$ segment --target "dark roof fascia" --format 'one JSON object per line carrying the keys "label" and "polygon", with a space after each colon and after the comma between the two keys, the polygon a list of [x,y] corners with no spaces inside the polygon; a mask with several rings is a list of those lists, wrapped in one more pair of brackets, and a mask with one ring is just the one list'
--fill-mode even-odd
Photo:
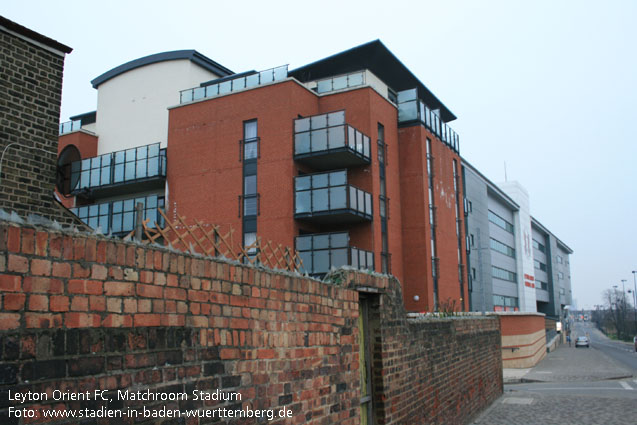
{"label": "dark roof fascia", "polygon": [[92,112],[88,112],[81,114],[76,115],[69,118],[72,121],[81,120],[83,126],[84,125],[91,124],[96,122],[96,117],[97,111],[90,111]]}
{"label": "dark roof fascia", "polygon": [[214,73],[223,77],[233,74],[233,71],[219,64],[194,50],[181,50],[159,53],[136,59],[116,67],[95,78],[90,82],[95,89],[101,84],[113,78],[131,70],[155,63],[176,60],[189,60],[198,65]]}
{"label": "dark roof fascia", "polygon": [[37,42],[66,54],[71,53],[73,49],[72,48],[23,26],[0,15],[0,26],[23,36]]}
{"label": "dark roof fascia", "polygon": [[515,210],[519,210],[520,208],[518,204],[501,189],[494,183],[484,175],[471,164],[463,157],[460,157],[462,165],[470,169],[482,179],[486,184],[488,189],[494,194],[501,198],[501,200],[510,204]]}
{"label": "dark roof fascia", "polygon": [[418,89],[419,98],[425,102],[431,109],[441,109],[441,117],[444,122],[454,121],[456,117],[417,77],[379,40],[375,40],[324,58],[292,70],[287,74],[303,82],[326,78],[337,75],[368,69],[374,74],[396,91],[400,91],[414,88]]}

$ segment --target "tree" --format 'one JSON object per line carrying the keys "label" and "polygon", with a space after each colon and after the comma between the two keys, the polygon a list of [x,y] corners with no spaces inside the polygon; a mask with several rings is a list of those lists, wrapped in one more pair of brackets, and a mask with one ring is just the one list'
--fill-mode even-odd
{"label": "tree", "polygon": [[624,339],[630,335],[630,325],[628,315],[628,311],[632,311],[632,307],[630,305],[630,300],[620,291],[616,289],[608,289],[603,292],[603,300],[606,312],[603,322],[606,326],[610,325],[615,329],[618,339]]}

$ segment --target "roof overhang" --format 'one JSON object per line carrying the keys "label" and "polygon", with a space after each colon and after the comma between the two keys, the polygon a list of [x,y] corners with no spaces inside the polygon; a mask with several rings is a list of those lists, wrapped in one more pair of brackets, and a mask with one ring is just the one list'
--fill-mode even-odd
{"label": "roof overhang", "polygon": [[440,109],[442,121],[447,122],[457,119],[455,115],[388,49],[380,40],[375,40],[298,68],[289,72],[288,75],[293,77],[302,82],[306,82],[365,69],[369,70],[395,91],[400,91],[417,88],[419,97],[432,109]]}

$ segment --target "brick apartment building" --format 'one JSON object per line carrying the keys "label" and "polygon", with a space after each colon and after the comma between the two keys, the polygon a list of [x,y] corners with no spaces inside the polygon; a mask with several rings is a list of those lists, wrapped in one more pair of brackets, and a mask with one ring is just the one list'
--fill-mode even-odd
{"label": "brick apartment building", "polygon": [[104,232],[125,233],[132,229],[134,202],[145,202],[147,217],[155,218],[155,206],[162,206],[170,214],[240,229],[246,247],[258,236],[299,250],[308,273],[320,276],[342,265],[394,274],[402,281],[408,310],[429,311],[451,305],[460,310],[468,310],[463,192],[458,137],[446,123],[456,118],[380,41],[374,41],[291,71],[285,66],[259,72],[251,71],[237,74],[194,51],[169,52],[142,58],[114,68],[91,82],[98,91],[97,111],[73,117],[72,122],[61,124],[60,165],[66,172],[67,205],[92,227],[100,227]]}

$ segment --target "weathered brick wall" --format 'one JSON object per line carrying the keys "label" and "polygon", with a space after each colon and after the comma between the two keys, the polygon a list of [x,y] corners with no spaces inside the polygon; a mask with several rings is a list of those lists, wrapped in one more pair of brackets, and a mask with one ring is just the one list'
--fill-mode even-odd
{"label": "weathered brick wall", "polygon": [[[427,320],[406,318],[398,283],[392,279],[347,271],[339,283],[326,283],[172,252],[158,247],[145,247],[98,237],[0,223],[0,423],[28,423],[7,416],[11,406],[64,410],[83,409],[181,409],[205,407],[290,409],[292,417],[269,423],[359,424],[358,291],[375,291],[370,312],[373,352],[374,404],[379,424],[465,423],[498,396],[502,389],[499,324],[496,318],[466,318]],[[50,398],[54,389],[71,392],[124,389],[169,393],[218,390],[242,394],[242,402],[180,401],[92,401],[34,401],[23,404],[9,400],[8,392],[46,392]],[[213,419],[165,420],[137,418],[136,424],[211,423]],[[217,423],[262,423],[255,420],[224,419]],[[86,423],[133,423],[125,420],[97,419]],[[78,423],[77,419],[59,423]]]}
{"label": "weathered brick wall", "polygon": [[69,224],[73,220],[54,204],[53,192],[55,184],[58,128],[59,123],[64,57],[6,31],[0,28],[0,155],[10,143],[19,143],[8,148],[3,159],[0,189],[0,207],[8,211],[15,211],[21,215],[35,214]]}

